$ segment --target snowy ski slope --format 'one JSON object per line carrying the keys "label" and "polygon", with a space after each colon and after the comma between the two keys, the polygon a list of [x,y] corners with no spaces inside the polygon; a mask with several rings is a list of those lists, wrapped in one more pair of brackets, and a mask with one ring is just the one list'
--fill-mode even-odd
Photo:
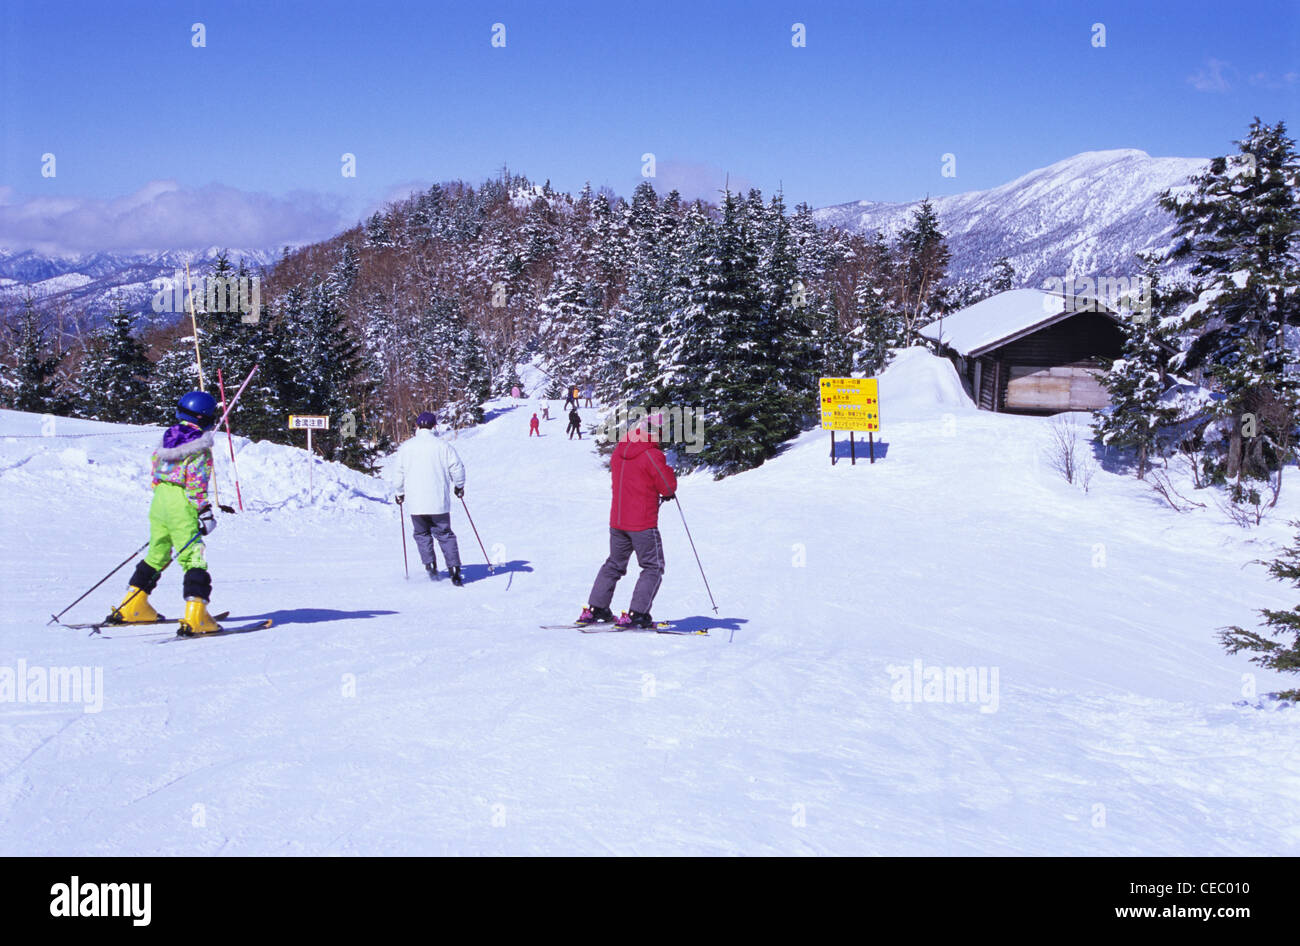
{"label": "snowy ski slope", "polygon": [[[1255,534],[1232,527],[1212,508],[1178,517],[1133,478],[1100,472],[1088,494],[1063,482],[1046,464],[1047,420],[975,412],[947,364],[910,349],[882,379],[883,460],[829,465],[827,434],[811,431],[762,468],[718,483],[704,474],[685,478],[679,492],[720,609],[715,620],[675,509],[661,515],[669,570],[654,613],[718,626],[708,638],[539,630],[575,617],[605,552],[609,479],[589,442],[567,441],[558,409],[540,439],[526,437],[532,402],[493,401],[490,422],[455,441],[468,467],[467,501],[498,570],[489,574],[462,511],[453,512],[469,584],[403,579],[397,514],[381,482],[333,465],[317,465],[315,503],[307,504],[304,450],[238,441],[246,513],[222,518],[207,547],[215,585],[212,610],[276,619],[267,632],[153,647],[170,628],[123,629],[99,639],[44,623],[146,538],[147,458],[159,430],[0,413],[0,669],[88,667],[102,679],[91,703],[0,702],[0,854],[1295,854],[1300,851],[1300,712],[1249,696],[1295,684],[1221,652],[1213,630],[1295,602],[1248,560],[1267,556],[1286,535],[1295,502]],[[965,701],[902,700],[919,660],[922,674],[972,667],[986,687]],[[94,621],[121,597],[129,566],[66,617]],[[179,613],[180,574],[167,572],[152,600],[168,616]],[[223,502],[234,500],[224,439],[217,456]],[[627,608],[628,578],[614,608]]]}

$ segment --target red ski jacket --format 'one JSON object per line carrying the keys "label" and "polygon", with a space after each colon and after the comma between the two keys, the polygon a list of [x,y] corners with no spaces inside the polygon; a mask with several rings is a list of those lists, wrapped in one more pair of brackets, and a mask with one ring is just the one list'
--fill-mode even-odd
{"label": "red ski jacket", "polygon": [[627,531],[643,531],[657,526],[659,498],[673,495],[677,487],[676,475],[667,464],[664,453],[655,442],[623,440],[616,446],[611,463],[612,485],[611,527]]}

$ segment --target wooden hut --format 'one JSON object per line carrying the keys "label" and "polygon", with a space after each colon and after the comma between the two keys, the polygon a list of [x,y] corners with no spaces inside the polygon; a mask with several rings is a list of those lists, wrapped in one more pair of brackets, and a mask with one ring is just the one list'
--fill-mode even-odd
{"label": "wooden hut", "polygon": [[973,400],[981,408],[994,411],[1038,414],[1096,410],[1109,405],[1109,394],[1096,377],[1107,362],[1120,356],[1123,341],[1117,314],[1092,299],[1068,298],[1060,294],[1031,289],[1005,291],[957,312],[921,330],[921,334],[938,344],[941,352],[952,358]]}

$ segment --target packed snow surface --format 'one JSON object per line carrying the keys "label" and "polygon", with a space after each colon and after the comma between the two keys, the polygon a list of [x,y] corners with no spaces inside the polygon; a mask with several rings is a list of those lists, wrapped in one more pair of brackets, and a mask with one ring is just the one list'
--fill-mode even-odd
{"label": "packed snow surface", "polygon": [[[609,477],[590,441],[567,440],[557,403],[541,439],[526,437],[533,402],[492,401],[488,423],[454,440],[468,468],[467,504],[496,569],[490,574],[462,508],[452,512],[469,583],[462,589],[425,579],[408,534],[411,580],[404,580],[398,514],[382,481],[318,460],[310,478],[305,450],[235,440],[245,512],[222,516],[206,547],[216,587],[212,607],[239,623],[268,615],[276,625],[259,633],[156,645],[170,628],[126,628],[95,636],[45,623],[147,538],[148,455],[161,430],[0,413],[0,677],[87,667],[100,681],[77,702],[0,702],[0,854],[1294,854],[1300,851],[1300,714],[1262,695],[1295,684],[1221,651],[1215,628],[1254,621],[1256,607],[1293,607],[1292,597],[1249,560],[1268,556],[1286,537],[1294,502],[1254,533],[1232,527],[1212,504],[1180,517],[1132,477],[1101,471],[1087,493],[1060,480],[1046,460],[1049,420],[975,412],[946,362],[908,350],[883,375],[878,462],[829,463],[829,435],[812,430],[762,468],[718,482],[703,474],[683,478],[679,495],[719,608],[713,615],[676,507],[661,515],[668,570],[654,613],[714,629],[707,638],[540,629],[575,618],[606,551]],[[94,621],[122,596],[130,564],[66,616]],[[169,569],[152,599],[166,615],[180,611],[180,574]],[[236,503],[225,436],[216,450],[221,502]],[[629,575],[614,606],[628,607]],[[972,690],[955,684],[969,667]]]}

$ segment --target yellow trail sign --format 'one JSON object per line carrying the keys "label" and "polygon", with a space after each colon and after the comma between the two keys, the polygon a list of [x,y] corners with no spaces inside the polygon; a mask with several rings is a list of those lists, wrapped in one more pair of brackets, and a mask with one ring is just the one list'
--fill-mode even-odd
{"label": "yellow trail sign", "polygon": [[820,382],[821,420],[822,429],[849,431],[880,432],[878,378],[821,378]]}

